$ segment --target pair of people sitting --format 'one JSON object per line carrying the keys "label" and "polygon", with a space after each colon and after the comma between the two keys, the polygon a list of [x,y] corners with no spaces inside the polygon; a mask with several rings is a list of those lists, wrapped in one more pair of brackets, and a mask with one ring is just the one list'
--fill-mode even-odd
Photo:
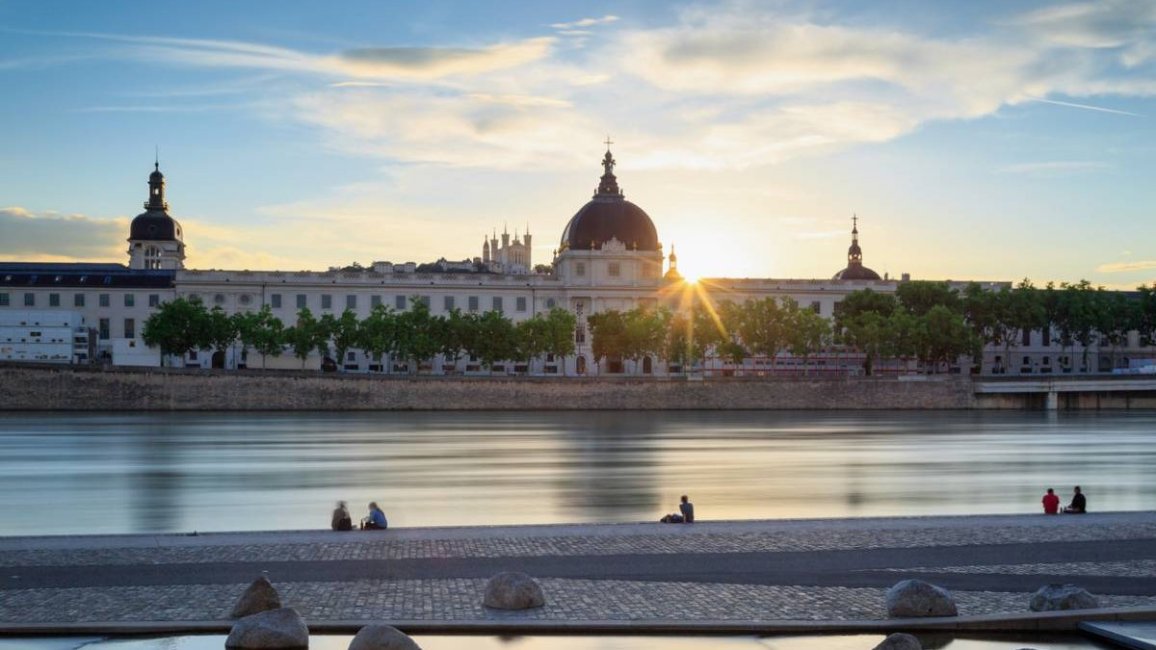
{"label": "pair of people sitting", "polygon": [[[1082,514],[1086,513],[1086,497],[1082,494],[1080,486],[1075,486],[1072,500],[1070,504],[1063,508],[1062,512],[1070,514]],[[1042,503],[1045,514],[1058,514],[1060,511],[1060,500],[1052,488],[1048,488],[1046,493],[1042,500]]]}
{"label": "pair of people sitting", "polygon": [[[388,528],[388,523],[385,515],[376,502],[369,502],[369,514],[361,520],[360,526],[361,530],[383,530]],[[346,502],[340,500],[332,514],[331,523],[332,529],[336,531],[345,531],[352,530],[352,520]]]}

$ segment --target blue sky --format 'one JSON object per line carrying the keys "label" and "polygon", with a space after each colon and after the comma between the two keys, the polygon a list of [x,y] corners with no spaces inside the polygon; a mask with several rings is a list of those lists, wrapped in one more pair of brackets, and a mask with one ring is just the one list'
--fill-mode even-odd
{"label": "blue sky", "polygon": [[1146,0],[1082,2],[552,2],[348,2],[335,6],[290,2],[0,2],[0,259],[124,261],[128,221],[139,212],[157,146],[173,212],[184,227],[191,268],[320,269],[351,262],[456,260],[480,254],[481,239],[494,228],[533,232],[535,261],[548,261],[566,222],[594,191],[607,133],[613,140],[620,185],[652,217],[666,248],[676,246],[682,269],[696,276],[827,278],[844,265],[852,213],[859,215],[865,263],[881,273],[928,279],[1075,281],[1125,288],[1156,281],[1156,127],[1156,3]]}

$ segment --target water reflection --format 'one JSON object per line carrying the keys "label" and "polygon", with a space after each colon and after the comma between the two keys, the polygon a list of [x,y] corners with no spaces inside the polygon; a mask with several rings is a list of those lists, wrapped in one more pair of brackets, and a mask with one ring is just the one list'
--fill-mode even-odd
{"label": "water reflection", "polygon": [[700,519],[867,516],[987,512],[1035,512],[1046,486],[1066,497],[1076,483],[1085,487],[1092,511],[1150,509],[1156,498],[1156,414],[928,413],[894,412],[826,413],[738,412],[485,412],[481,413],[25,414],[0,416],[0,534],[325,528],[333,502],[345,499],[359,518],[369,501],[379,501],[395,526],[654,520],[676,508],[678,494],[690,494]]}

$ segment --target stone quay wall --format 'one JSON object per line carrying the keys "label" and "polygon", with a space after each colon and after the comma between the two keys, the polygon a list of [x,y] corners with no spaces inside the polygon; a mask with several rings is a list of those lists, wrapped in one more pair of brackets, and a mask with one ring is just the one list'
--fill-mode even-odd
{"label": "stone quay wall", "polygon": [[919,381],[901,381],[894,378],[711,378],[704,381],[619,377],[579,378],[507,377],[413,377],[324,374],[317,372],[183,370],[179,369],[108,369],[57,366],[1,365],[0,370],[0,410],[232,411],[399,410],[686,410],[971,409],[978,405],[968,377],[932,377]]}

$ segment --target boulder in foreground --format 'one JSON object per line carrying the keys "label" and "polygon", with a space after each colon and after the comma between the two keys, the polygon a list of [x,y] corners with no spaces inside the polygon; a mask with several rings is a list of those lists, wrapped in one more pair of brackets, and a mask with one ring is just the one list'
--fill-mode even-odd
{"label": "boulder in foreground", "polygon": [[255,650],[296,650],[309,647],[309,632],[307,626],[297,611],[291,608],[281,608],[262,612],[242,618],[232,628],[225,642],[225,647],[230,649]]}
{"label": "boulder in foreground", "polygon": [[419,645],[410,637],[396,628],[388,625],[372,625],[361,628],[351,642],[348,650],[421,650]]}
{"label": "boulder in foreground", "polygon": [[492,577],[486,587],[483,605],[490,608],[510,610],[519,610],[540,607],[545,604],[544,594],[539,584],[527,574],[519,572],[503,572]]}
{"label": "boulder in foreground", "polygon": [[945,589],[920,580],[911,579],[899,582],[886,592],[886,601],[888,616],[892,618],[936,617],[958,616],[958,610],[951,594]]}
{"label": "boulder in foreground", "polygon": [[922,645],[918,638],[910,634],[902,633],[892,633],[886,639],[876,646],[873,650],[922,650]]}
{"label": "boulder in foreground", "polygon": [[256,579],[243,593],[236,603],[229,618],[237,619],[257,613],[281,608],[282,604],[279,594],[266,577],[262,576]]}
{"label": "boulder in foreground", "polygon": [[1094,596],[1084,589],[1072,584],[1051,584],[1043,586],[1033,594],[1030,601],[1030,609],[1035,612],[1083,609],[1094,609],[1099,607],[1098,601]]}

